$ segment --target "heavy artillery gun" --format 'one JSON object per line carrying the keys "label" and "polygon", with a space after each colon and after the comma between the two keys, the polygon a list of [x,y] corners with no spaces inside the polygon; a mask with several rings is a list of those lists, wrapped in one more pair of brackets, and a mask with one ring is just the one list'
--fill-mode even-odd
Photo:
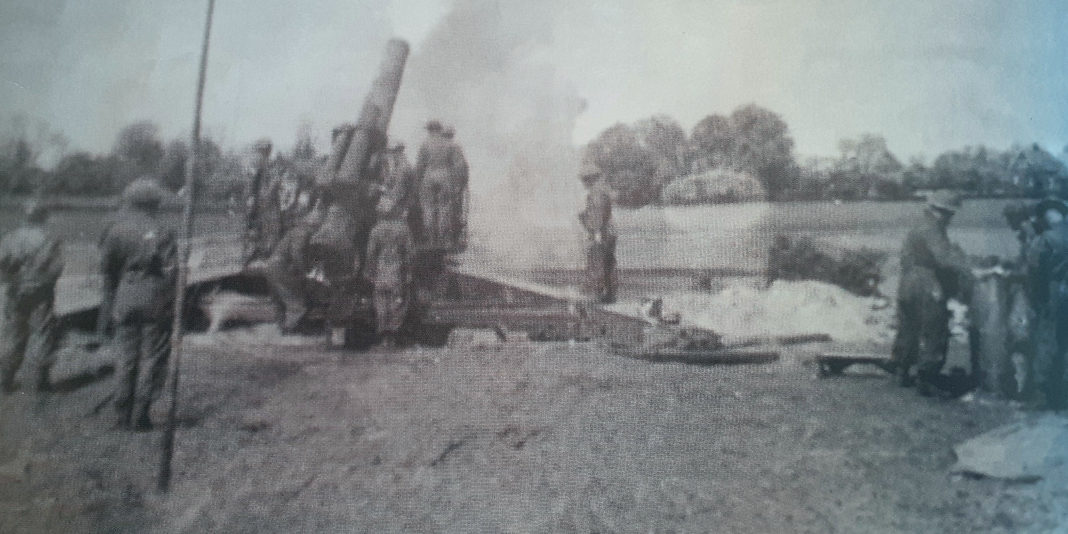
{"label": "heavy artillery gun", "polygon": [[[373,288],[364,275],[368,237],[377,220],[375,207],[381,195],[393,195],[395,200],[412,212],[409,220],[417,239],[421,232],[415,178],[396,158],[399,154],[389,148],[388,130],[409,50],[407,42],[395,39],[388,42],[380,68],[355,122],[341,125],[333,131],[331,151],[327,160],[315,168],[305,186],[311,193],[313,207],[279,238],[266,262],[251,263],[252,271],[265,272],[274,297],[284,310],[280,321],[285,329],[298,328],[297,316],[305,324],[324,322],[331,329],[333,342],[361,343],[373,337],[371,294]],[[415,253],[415,281],[421,295],[434,294],[432,286],[443,270],[447,251],[421,246]],[[417,320],[421,306],[413,306],[412,320]],[[268,217],[250,226],[270,224]]]}

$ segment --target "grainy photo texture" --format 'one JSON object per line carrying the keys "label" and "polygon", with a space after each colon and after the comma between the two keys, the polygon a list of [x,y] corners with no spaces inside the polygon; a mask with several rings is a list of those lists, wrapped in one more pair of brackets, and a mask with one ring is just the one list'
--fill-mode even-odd
{"label": "grainy photo texture", "polygon": [[1068,7],[1061,2],[774,0],[741,1],[279,0],[4,0],[0,19],[0,532],[1060,532],[1068,529],[1068,98]]}

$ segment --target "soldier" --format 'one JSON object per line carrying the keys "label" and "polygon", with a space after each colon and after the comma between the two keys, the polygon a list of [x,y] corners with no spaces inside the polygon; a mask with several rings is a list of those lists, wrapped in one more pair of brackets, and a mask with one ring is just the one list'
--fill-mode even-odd
{"label": "soldier", "polygon": [[469,172],[468,164],[461,148],[454,140],[456,130],[450,126],[444,129],[443,135],[451,144],[451,152],[452,170],[450,183],[447,192],[447,201],[449,206],[451,242],[450,251],[459,252],[464,246],[464,234],[466,223],[464,208],[467,192]]}
{"label": "soldier", "polygon": [[382,196],[376,208],[379,220],[372,230],[368,241],[366,278],[374,285],[373,300],[378,334],[382,336],[383,344],[390,345],[395,342],[397,334],[407,315],[412,295],[412,271],[411,266],[413,247],[406,211],[392,196]]}
{"label": "soldier", "polygon": [[[314,208],[299,221],[282,237],[269,258],[263,265],[264,275],[279,308],[280,326],[283,333],[291,333],[295,331],[303,319],[307,311],[303,289],[304,280],[310,268],[308,254],[308,244],[313,234],[318,229],[323,218],[323,202],[319,202]],[[330,209],[339,210],[340,206],[334,205]]]}
{"label": "soldier", "polygon": [[586,232],[586,246],[588,290],[592,297],[602,303],[610,303],[615,301],[616,284],[615,273],[616,259],[615,255],[616,237],[611,221],[612,204],[610,188],[604,182],[602,172],[599,167],[588,161],[583,164],[579,174],[587,189],[586,206],[579,218]]}
{"label": "soldier", "polygon": [[27,354],[36,359],[36,375],[32,378],[37,392],[50,391],[50,370],[53,365],[57,336],[53,305],[56,282],[63,270],[60,241],[50,236],[45,226],[49,214],[47,208],[38,202],[29,202],[25,208],[26,223],[4,236],[0,243],[0,281],[4,286],[0,325],[0,392],[6,394],[13,391],[15,375]]}
{"label": "soldier", "polygon": [[453,247],[450,228],[453,222],[450,212],[449,190],[453,183],[453,173],[456,168],[454,145],[444,137],[442,124],[434,119],[426,124],[428,134],[426,140],[419,150],[415,170],[415,180],[419,187],[419,201],[422,221],[421,238],[428,247],[436,249],[449,249]]}
{"label": "soldier", "polygon": [[966,300],[971,288],[973,277],[967,258],[961,249],[949,240],[946,227],[961,204],[960,198],[947,191],[937,191],[930,197],[922,219],[906,236],[901,254],[901,276],[897,299],[899,326],[892,350],[893,366],[899,374],[903,386],[909,386],[916,382],[921,394],[931,394],[945,361],[948,348],[950,314],[947,304],[951,296]]}
{"label": "soldier", "polygon": [[405,152],[405,146],[402,142],[387,149],[382,170],[381,196],[389,196],[397,200],[402,208],[409,209],[416,196],[413,187],[414,174]]}
{"label": "soldier", "polygon": [[269,175],[270,157],[272,150],[272,145],[269,139],[262,139],[257,141],[253,148],[257,158],[247,197],[246,229],[245,231],[246,261],[268,257],[273,243],[268,236],[277,230],[277,218],[272,218],[273,213],[267,199],[268,190],[272,183]]}
{"label": "soldier", "polygon": [[148,430],[152,427],[149,412],[152,401],[158,397],[165,379],[173,314],[173,302],[177,269],[177,252],[175,234],[157,219],[164,192],[154,180],[143,176],[133,182],[124,190],[123,197],[128,208],[103,237],[101,268],[105,277],[118,278],[112,312],[120,354],[117,365],[114,401],[118,417],[116,427],[124,429]]}
{"label": "soldier", "polygon": [[1033,304],[1037,318],[1033,335],[1034,351],[1033,371],[1036,390],[1035,407],[1058,410],[1068,408],[1068,395],[1065,390],[1065,353],[1068,349],[1068,223],[1065,219],[1068,209],[1062,201],[1055,199],[1046,199],[1038,204],[1036,210],[1045,228],[1031,243],[1027,250],[1027,265]]}

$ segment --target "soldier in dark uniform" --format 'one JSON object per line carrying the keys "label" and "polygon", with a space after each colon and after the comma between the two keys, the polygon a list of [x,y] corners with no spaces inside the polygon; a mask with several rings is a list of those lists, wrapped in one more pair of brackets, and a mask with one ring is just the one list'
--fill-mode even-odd
{"label": "soldier in dark uniform", "polygon": [[60,241],[50,235],[45,226],[48,216],[48,208],[37,202],[30,202],[25,209],[26,223],[4,236],[0,243],[0,281],[3,285],[1,298],[0,319],[0,393],[10,393],[14,387],[14,378],[26,355],[37,361],[33,384],[38,392],[50,391],[50,370],[53,364],[57,338],[56,324],[53,312],[55,285],[63,269]]}
{"label": "soldier in dark uniform", "polygon": [[600,303],[610,303],[615,301],[616,283],[615,273],[616,259],[615,253],[616,235],[611,222],[612,206],[611,191],[603,179],[602,171],[594,164],[588,161],[583,164],[579,174],[587,189],[586,206],[579,218],[586,232],[586,248],[588,293]]}
{"label": "soldier in dark uniform", "polygon": [[269,188],[273,185],[269,172],[272,143],[266,139],[261,139],[255,144],[254,148],[257,158],[247,197],[247,204],[245,238],[245,257],[247,262],[252,260],[266,258],[270,253],[273,243],[270,236],[278,231],[277,227],[279,222],[267,200]]}
{"label": "soldier in dark uniform", "polygon": [[950,313],[947,306],[948,300],[953,297],[967,301],[974,280],[968,260],[963,251],[948,239],[947,227],[952,217],[961,205],[960,198],[946,191],[938,191],[931,196],[922,218],[906,237],[901,254],[901,278],[897,297],[899,326],[892,350],[893,364],[900,376],[902,385],[909,386],[916,382],[922,394],[931,393],[944,364],[948,348]]}
{"label": "soldier in dark uniform", "polygon": [[117,427],[126,429],[151,430],[150,405],[159,395],[165,379],[172,323],[175,280],[177,273],[177,252],[175,234],[157,219],[163,193],[156,181],[150,178],[139,178],[130,184],[122,194],[128,207],[103,236],[101,268],[105,277],[114,277],[119,280],[111,313],[116,326],[116,339],[120,352],[116,367],[116,388],[114,400],[118,418]]}
{"label": "soldier in dark uniform", "polygon": [[376,317],[377,331],[386,345],[392,344],[408,313],[412,296],[412,263],[413,244],[405,209],[393,198],[385,194],[380,199],[376,210],[380,218],[369,235],[365,276],[373,285],[373,303]]}
{"label": "soldier in dark uniform", "polygon": [[[308,247],[313,234],[319,229],[324,215],[321,202],[315,207],[291,228],[286,233],[276,246],[271,255],[262,265],[263,273],[271,292],[279,308],[280,327],[283,333],[292,333],[297,329],[307,312],[304,290],[304,280],[311,268]],[[331,206],[331,209],[339,210],[341,206]]]}
{"label": "soldier in dark uniform", "polygon": [[1033,334],[1034,356],[1032,367],[1037,394],[1036,407],[1058,410],[1068,408],[1068,393],[1065,388],[1066,376],[1065,356],[1068,351],[1068,222],[1066,216],[1068,209],[1062,201],[1055,199],[1047,199],[1037,205],[1037,211],[1045,229],[1032,240],[1026,251],[1027,274],[1031,287],[1032,302],[1035,309],[1036,321]]}
{"label": "soldier in dark uniform", "polygon": [[450,239],[451,243],[450,250],[458,252],[464,247],[464,234],[466,223],[464,209],[467,193],[469,174],[469,167],[461,147],[454,141],[455,133],[454,127],[449,126],[444,129],[443,135],[451,144],[451,152],[452,172],[447,194],[450,217]]}
{"label": "soldier in dark uniform", "polygon": [[458,165],[455,160],[457,153],[453,144],[444,137],[442,124],[437,121],[429,121],[426,127],[428,135],[418,154],[414,172],[419,189],[419,198],[422,226],[420,236],[423,244],[432,249],[449,250],[453,245],[453,241],[451,227],[453,223],[450,207],[449,192],[453,184],[453,174]]}

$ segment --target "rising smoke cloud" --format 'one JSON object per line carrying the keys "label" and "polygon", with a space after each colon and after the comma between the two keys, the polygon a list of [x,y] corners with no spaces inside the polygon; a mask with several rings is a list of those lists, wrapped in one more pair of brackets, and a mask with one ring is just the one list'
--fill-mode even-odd
{"label": "rising smoke cloud", "polygon": [[572,139],[575,122],[585,104],[569,80],[563,79],[542,52],[551,44],[554,24],[552,2],[503,4],[489,0],[460,0],[431,32],[410,58],[391,130],[410,139],[422,139],[421,125],[432,117],[454,126],[471,166],[471,227],[473,247],[493,248],[496,254],[529,265],[532,259],[553,262],[578,258],[578,243],[539,245],[530,230],[534,227],[577,232],[576,214],[582,198],[582,187],[576,177],[578,158]]}

